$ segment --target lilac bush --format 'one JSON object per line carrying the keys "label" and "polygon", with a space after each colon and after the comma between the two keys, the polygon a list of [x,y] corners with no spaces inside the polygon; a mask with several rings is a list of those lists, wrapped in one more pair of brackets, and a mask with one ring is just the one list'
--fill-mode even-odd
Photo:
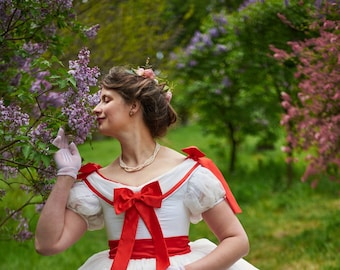
{"label": "lilac bush", "polygon": [[90,137],[94,126],[93,106],[98,100],[98,90],[95,86],[100,73],[98,67],[90,67],[90,53],[88,49],[84,48],[79,52],[78,59],[71,61],[67,69],[59,58],[67,47],[65,36],[60,36],[61,28],[63,35],[79,35],[86,38],[94,38],[99,29],[99,25],[88,27],[82,26],[77,20],[73,9],[72,0],[58,0],[38,1],[34,0],[20,1],[5,0],[0,2],[0,42],[1,46],[0,57],[0,161],[0,200],[4,206],[0,210],[0,231],[1,239],[13,238],[20,241],[29,239],[33,237],[29,224],[35,211],[39,212],[54,183],[56,168],[52,158],[56,148],[51,144],[60,126],[64,127],[75,143],[80,144]]}

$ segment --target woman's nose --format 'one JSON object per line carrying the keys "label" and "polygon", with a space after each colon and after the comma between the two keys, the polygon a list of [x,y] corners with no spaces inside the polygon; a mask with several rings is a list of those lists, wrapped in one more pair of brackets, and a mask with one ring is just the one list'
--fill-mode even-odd
{"label": "woman's nose", "polygon": [[93,113],[98,114],[101,112],[100,103],[96,105],[93,109]]}

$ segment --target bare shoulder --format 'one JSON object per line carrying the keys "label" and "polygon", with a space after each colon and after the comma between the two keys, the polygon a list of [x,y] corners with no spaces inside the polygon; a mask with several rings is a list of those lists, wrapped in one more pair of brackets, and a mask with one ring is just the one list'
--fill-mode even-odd
{"label": "bare shoulder", "polygon": [[171,148],[164,146],[162,146],[162,151],[159,152],[159,156],[158,157],[160,161],[164,161],[165,160],[173,164],[178,164],[182,162],[183,162],[186,157],[181,153]]}

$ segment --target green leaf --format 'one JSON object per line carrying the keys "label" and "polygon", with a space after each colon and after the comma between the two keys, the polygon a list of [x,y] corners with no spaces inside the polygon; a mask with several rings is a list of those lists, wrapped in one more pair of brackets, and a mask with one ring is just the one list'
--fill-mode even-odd
{"label": "green leaf", "polygon": [[31,145],[27,144],[25,144],[22,148],[22,152],[25,159],[26,159],[28,158],[30,154],[32,149]]}

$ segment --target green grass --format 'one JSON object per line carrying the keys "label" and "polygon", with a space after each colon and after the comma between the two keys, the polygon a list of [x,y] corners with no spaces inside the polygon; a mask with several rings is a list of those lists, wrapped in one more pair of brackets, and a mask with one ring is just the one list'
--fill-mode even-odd
{"label": "green grass", "polygon": [[[340,211],[339,184],[328,181],[321,181],[317,189],[311,189],[308,183],[303,183],[298,180],[301,170],[296,172],[296,178],[291,187],[287,188],[285,176],[285,166],[282,161],[283,157],[279,150],[261,152],[255,151],[253,139],[249,139],[249,143],[243,147],[239,157],[238,170],[232,175],[225,174],[231,187],[243,210],[239,217],[247,232],[251,243],[251,250],[246,259],[261,269],[281,270],[332,270],[339,269],[340,263]],[[49,257],[43,257],[35,253],[32,241],[21,243],[10,241],[0,241],[0,269],[12,270],[17,269],[40,270],[75,269],[91,255],[96,252],[107,248],[105,231],[89,232],[75,245],[61,254]],[[173,129],[162,143],[170,146],[178,150],[188,145],[197,145],[209,156],[215,160],[221,168],[226,168],[226,163],[216,155],[215,149],[210,146],[213,141],[210,136],[202,136],[199,127],[195,126]],[[110,140],[95,141],[92,145],[81,145],[80,150],[85,162],[93,161],[105,165],[112,161],[118,154],[119,147],[116,141]],[[210,233],[205,224],[201,222],[191,227],[191,239],[203,237],[216,241],[215,237]],[[34,229],[36,218],[31,225]]]}

